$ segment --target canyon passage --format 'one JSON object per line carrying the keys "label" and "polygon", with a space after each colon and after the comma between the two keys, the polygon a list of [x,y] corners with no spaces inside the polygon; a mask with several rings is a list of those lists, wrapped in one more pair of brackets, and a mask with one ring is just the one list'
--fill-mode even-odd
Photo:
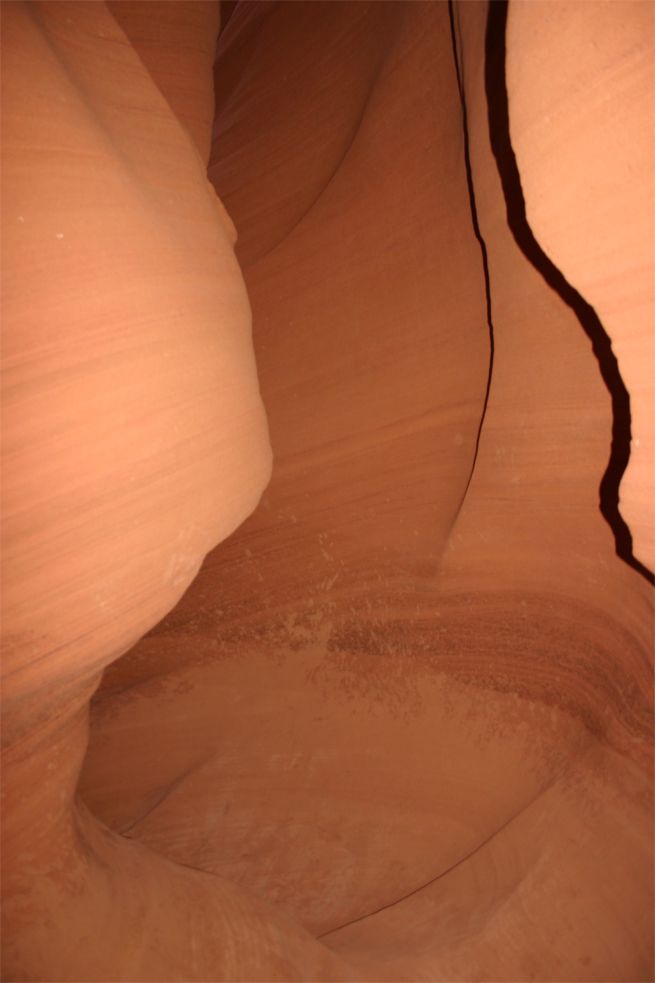
{"label": "canyon passage", "polygon": [[2,3],[3,979],[7,981],[648,981],[653,975],[653,855],[654,281],[654,5],[646,0],[328,2],[12,0]]}

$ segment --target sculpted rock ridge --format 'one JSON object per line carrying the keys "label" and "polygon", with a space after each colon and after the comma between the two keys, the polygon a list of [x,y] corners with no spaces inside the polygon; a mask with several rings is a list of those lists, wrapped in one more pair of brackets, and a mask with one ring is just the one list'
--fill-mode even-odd
{"label": "sculpted rock ridge", "polygon": [[314,2],[310,0],[12,0],[2,3],[3,980],[37,983],[107,981],[648,981],[653,972],[653,711],[655,138],[654,6],[640,0]]}

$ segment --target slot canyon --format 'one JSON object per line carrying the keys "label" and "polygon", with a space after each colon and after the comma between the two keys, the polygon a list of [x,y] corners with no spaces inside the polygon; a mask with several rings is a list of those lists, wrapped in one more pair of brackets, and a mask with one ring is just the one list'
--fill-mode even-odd
{"label": "slot canyon", "polygon": [[647,0],[361,0],[167,0],[4,0],[2,13],[3,645],[2,980],[38,983],[108,981],[647,981],[653,979],[653,574],[655,554],[654,4]]}

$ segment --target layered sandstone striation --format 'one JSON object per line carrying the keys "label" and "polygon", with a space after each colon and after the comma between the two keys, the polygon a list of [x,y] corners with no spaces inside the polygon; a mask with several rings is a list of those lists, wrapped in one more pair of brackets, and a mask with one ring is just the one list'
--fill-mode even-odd
{"label": "layered sandstone striation", "polygon": [[3,4],[4,640],[3,978],[9,981],[282,980],[648,980],[652,977],[653,317],[653,7],[647,3],[289,3],[41,2]]}

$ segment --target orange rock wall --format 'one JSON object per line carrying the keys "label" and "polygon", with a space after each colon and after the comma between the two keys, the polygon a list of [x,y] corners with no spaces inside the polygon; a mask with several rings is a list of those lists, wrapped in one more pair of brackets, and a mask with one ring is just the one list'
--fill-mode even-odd
{"label": "orange rock wall", "polygon": [[7,447],[4,901],[6,980],[648,980],[652,973],[652,499],[648,466],[652,409],[652,182],[646,137],[652,132],[652,9],[649,4],[457,3],[240,3],[217,4],[129,2],[4,4]]}

